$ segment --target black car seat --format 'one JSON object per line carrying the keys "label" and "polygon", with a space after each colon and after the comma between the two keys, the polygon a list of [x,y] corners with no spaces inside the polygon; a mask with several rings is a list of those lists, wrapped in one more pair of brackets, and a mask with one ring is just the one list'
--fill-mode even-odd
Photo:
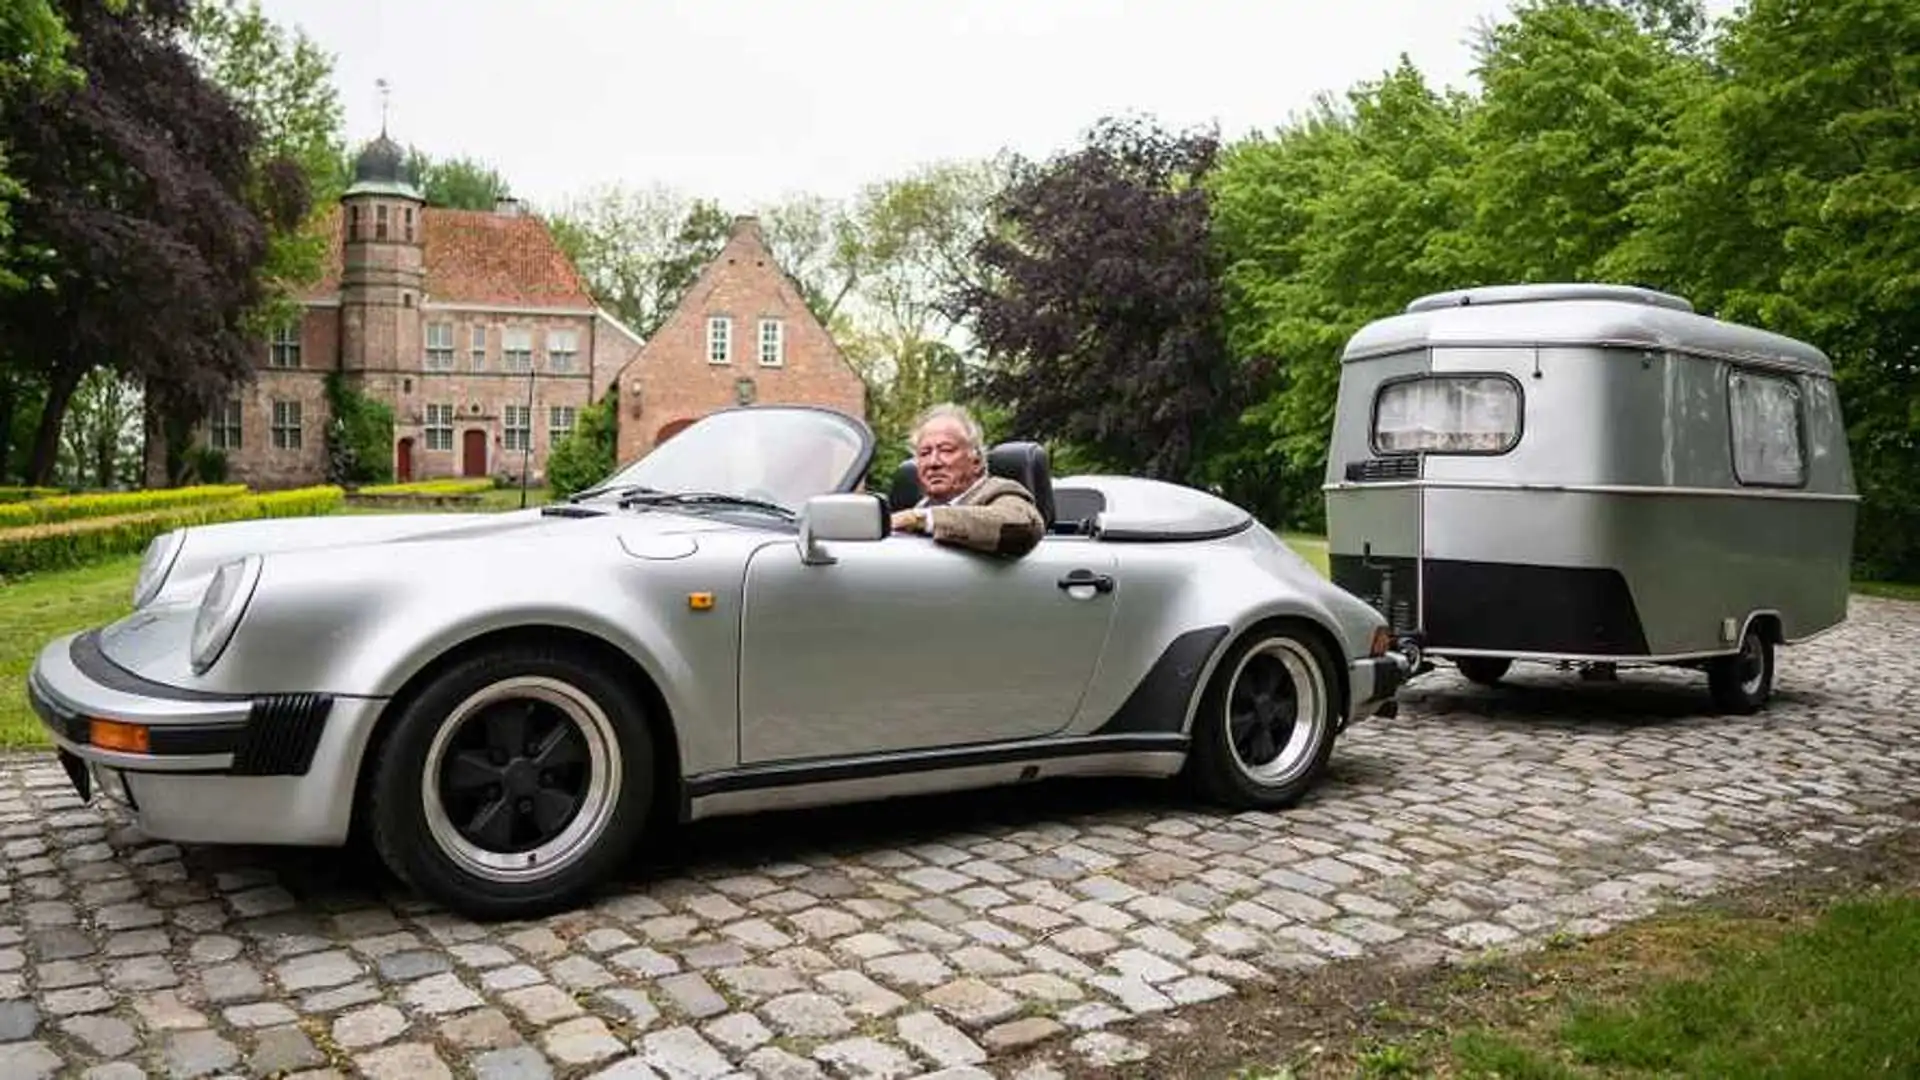
{"label": "black car seat", "polygon": [[[1032,494],[1049,530],[1054,526],[1056,511],[1050,472],[1050,456],[1043,445],[1029,441],[1010,441],[993,446],[988,450],[987,465],[989,474],[1018,482]],[[889,493],[889,503],[893,510],[909,508],[917,504],[923,495],[918,483],[916,462],[909,457],[897,467]]]}

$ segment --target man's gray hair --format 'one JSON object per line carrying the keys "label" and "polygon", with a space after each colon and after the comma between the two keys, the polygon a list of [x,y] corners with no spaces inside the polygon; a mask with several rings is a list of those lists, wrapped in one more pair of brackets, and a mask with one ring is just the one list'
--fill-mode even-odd
{"label": "man's gray hair", "polygon": [[920,435],[926,426],[936,420],[945,419],[954,421],[961,427],[975,453],[976,457],[984,463],[986,454],[985,437],[983,427],[964,406],[950,402],[933,405],[925,410],[916,418],[908,437],[912,447],[917,448]]}

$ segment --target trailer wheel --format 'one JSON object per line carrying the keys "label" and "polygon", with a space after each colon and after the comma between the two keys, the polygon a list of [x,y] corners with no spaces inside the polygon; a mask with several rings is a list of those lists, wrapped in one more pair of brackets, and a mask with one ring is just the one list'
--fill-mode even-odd
{"label": "trailer wheel", "polygon": [[1772,642],[1759,625],[1751,623],[1746,630],[1738,653],[1713,659],[1707,666],[1710,693],[1716,706],[1723,712],[1742,715],[1754,713],[1764,705],[1770,697],[1774,678],[1774,651]]}
{"label": "trailer wheel", "polygon": [[1454,662],[1457,668],[1464,677],[1473,682],[1481,685],[1490,686],[1497,684],[1507,673],[1511,664],[1510,658],[1498,657],[1457,657]]}

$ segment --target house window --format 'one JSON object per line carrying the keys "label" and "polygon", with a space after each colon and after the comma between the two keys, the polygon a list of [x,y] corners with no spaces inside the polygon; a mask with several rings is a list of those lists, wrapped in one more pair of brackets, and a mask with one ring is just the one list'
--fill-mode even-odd
{"label": "house window", "polygon": [[427,404],[426,409],[425,424],[426,450],[450,451],[453,446],[453,422],[454,408],[452,404]]}
{"label": "house window", "polygon": [[523,328],[510,328],[503,331],[502,357],[504,371],[525,373],[532,369],[532,335],[530,330]]}
{"label": "house window", "polygon": [[208,443],[212,449],[236,450],[242,447],[241,403],[236,399],[228,399],[213,410],[209,418]]}
{"label": "house window", "polygon": [[389,207],[385,205],[379,205],[375,207],[376,215],[375,240],[385,240],[388,236],[388,229]]}
{"label": "house window", "polygon": [[1728,392],[1732,433],[1733,466],[1736,479],[1744,485],[1790,487],[1802,485],[1805,480],[1799,388],[1791,378],[1736,370],[1729,375]]}
{"label": "house window", "polygon": [[301,403],[297,401],[274,400],[272,406],[271,439],[273,448],[296,450],[302,448]]}
{"label": "house window", "polygon": [[429,371],[452,371],[454,364],[454,329],[452,323],[430,323],[427,327],[427,336],[425,369]]}
{"label": "house window", "polygon": [[551,371],[557,373],[571,373],[574,369],[574,363],[578,349],[577,331],[569,330],[555,330],[548,333],[548,349]]}
{"label": "house window", "polygon": [[354,205],[349,208],[349,238],[356,241],[363,238],[361,214],[361,209],[359,205]]}
{"label": "house window", "polygon": [[471,370],[477,372],[485,370],[486,363],[487,331],[486,326],[473,326],[470,332],[470,362]]}
{"label": "house window", "polygon": [[273,329],[270,346],[269,365],[275,368],[298,368],[301,364],[300,324],[297,320],[292,322],[278,325]]}
{"label": "house window", "polygon": [[570,435],[575,423],[576,409],[572,406],[551,406],[549,420],[550,444],[556,444]]}
{"label": "house window", "polygon": [[413,241],[415,235],[414,228],[414,210],[410,207],[404,208],[404,225],[405,239],[410,242]]}
{"label": "house window", "polygon": [[503,407],[504,439],[504,448],[508,450],[525,450],[529,448],[530,432],[530,408],[524,405],[508,405]]}
{"label": "house window", "polygon": [[727,316],[711,316],[708,321],[708,350],[709,362],[713,364],[730,364],[730,344],[731,318]]}
{"label": "house window", "polygon": [[783,323],[778,319],[767,318],[760,321],[759,328],[759,363],[763,366],[782,366],[784,359],[784,346]]}

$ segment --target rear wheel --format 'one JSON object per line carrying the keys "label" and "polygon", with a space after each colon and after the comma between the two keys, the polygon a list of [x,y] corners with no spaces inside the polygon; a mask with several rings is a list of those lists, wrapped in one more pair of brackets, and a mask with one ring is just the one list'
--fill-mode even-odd
{"label": "rear wheel", "polygon": [[1496,685],[1507,673],[1511,665],[1511,659],[1502,657],[1457,657],[1454,662],[1457,668],[1464,677],[1475,683],[1488,686]]}
{"label": "rear wheel", "polygon": [[462,914],[479,918],[525,918],[568,905],[602,880],[630,852],[646,822],[653,784],[652,746],[643,709],[619,682],[570,650],[520,646],[495,649],[463,659],[443,673],[405,707],[384,746],[373,779],[369,818],[376,849],[393,872],[431,899]]}
{"label": "rear wheel", "polygon": [[1336,668],[1317,636],[1298,622],[1286,621],[1262,626],[1245,636],[1223,659],[1205,693],[1195,725],[1192,774],[1206,797],[1236,808],[1276,809],[1297,803],[1321,776],[1334,744],[1340,709]]}
{"label": "rear wheel", "polygon": [[1774,648],[1770,638],[1756,622],[1748,626],[1743,636],[1739,652],[1730,656],[1718,657],[1708,663],[1707,671],[1711,696],[1717,708],[1724,712],[1736,714],[1751,714],[1764,706],[1771,696],[1774,676]]}

